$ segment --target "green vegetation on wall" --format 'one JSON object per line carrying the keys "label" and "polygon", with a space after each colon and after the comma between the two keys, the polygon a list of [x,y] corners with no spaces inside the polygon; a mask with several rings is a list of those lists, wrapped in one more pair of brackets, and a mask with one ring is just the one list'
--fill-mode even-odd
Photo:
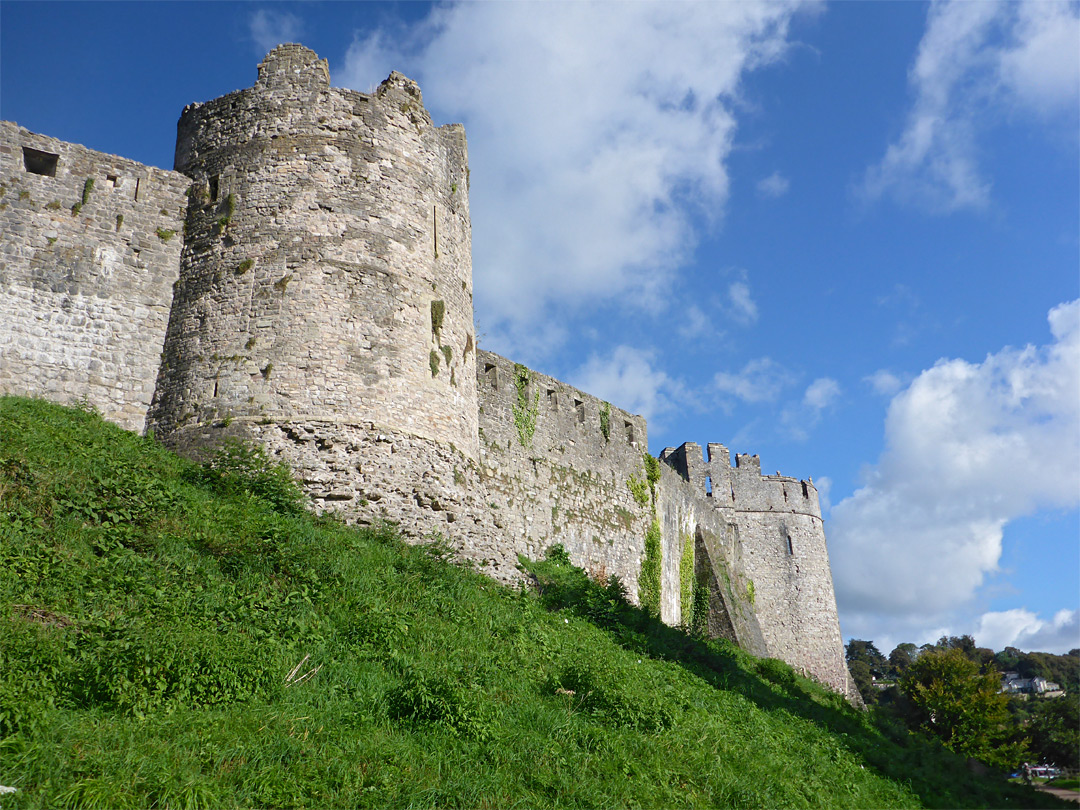
{"label": "green vegetation on wall", "polygon": [[442,300],[432,300],[431,305],[431,321],[432,335],[438,342],[441,338],[441,331],[443,324],[445,313],[445,302]]}
{"label": "green vegetation on wall", "polygon": [[224,201],[224,213],[217,221],[217,225],[223,230],[229,227],[236,209],[236,199],[234,193],[229,193]]}
{"label": "green vegetation on wall", "polygon": [[539,391],[535,391],[531,401],[529,395],[529,387],[531,380],[531,372],[525,365],[515,364],[514,371],[514,379],[517,396],[513,408],[514,421],[520,444],[524,447],[529,447],[535,432],[538,413]]}
{"label": "green vegetation on wall", "polygon": [[650,498],[648,482],[639,478],[634,474],[629,477],[626,483],[636,503],[640,506],[648,506]]}
{"label": "green vegetation on wall", "polygon": [[610,440],[610,429],[611,407],[609,403],[605,401],[600,408],[599,415],[601,432],[606,442]]}
{"label": "green vegetation on wall", "polygon": [[639,580],[639,600],[642,606],[652,614],[658,616],[660,612],[661,580],[662,562],[662,539],[659,519],[654,516],[645,536],[645,555],[641,565]]}
{"label": "green vegetation on wall", "polygon": [[682,541],[682,553],[680,559],[680,602],[682,618],[682,625],[687,628],[692,628],[694,624],[696,606],[695,593],[696,584],[695,569],[695,543],[694,538],[690,533],[684,532],[681,537]]}
{"label": "green vegetation on wall", "polygon": [[71,210],[73,215],[78,215],[89,200],[91,192],[94,186],[94,178],[87,178],[84,183],[84,186],[82,191],[81,200],[73,205]]}

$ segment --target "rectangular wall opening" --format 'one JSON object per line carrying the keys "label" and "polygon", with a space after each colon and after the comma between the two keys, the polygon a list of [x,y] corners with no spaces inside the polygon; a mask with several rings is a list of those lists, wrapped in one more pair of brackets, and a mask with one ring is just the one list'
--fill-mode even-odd
{"label": "rectangular wall opening", "polygon": [[108,174],[106,178],[106,181],[108,185],[114,188],[119,185],[119,179],[117,175]]}
{"label": "rectangular wall opening", "polygon": [[485,365],[484,374],[490,382],[493,389],[498,389],[498,371],[496,365],[491,363],[486,363]]}
{"label": "rectangular wall opening", "polygon": [[210,202],[214,202],[218,201],[220,180],[219,175],[212,175],[209,179]]}
{"label": "rectangular wall opening", "polygon": [[23,146],[24,167],[27,172],[50,177],[55,177],[59,159],[59,155]]}
{"label": "rectangular wall opening", "polygon": [[787,549],[789,556],[793,556],[793,543],[789,534],[786,538],[787,545]]}
{"label": "rectangular wall opening", "polygon": [[632,422],[624,422],[625,433],[627,440],[628,444],[634,445],[635,441],[634,428]]}
{"label": "rectangular wall opening", "polygon": [[553,389],[547,389],[547,397],[550,407],[554,410],[558,411],[558,392]]}
{"label": "rectangular wall opening", "polygon": [[584,402],[575,398],[574,404],[576,415],[576,422],[579,424],[585,424],[585,407]]}

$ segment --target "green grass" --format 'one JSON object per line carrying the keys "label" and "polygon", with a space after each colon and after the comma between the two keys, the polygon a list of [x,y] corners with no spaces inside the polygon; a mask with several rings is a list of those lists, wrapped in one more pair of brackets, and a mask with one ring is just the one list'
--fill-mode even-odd
{"label": "green grass", "polygon": [[3,808],[36,807],[812,807],[1067,807],[1052,798],[998,779],[976,778],[949,752],[900,730],[885,728],[778,661],[752,659],[729,644],[695,640],[628,604],[616,582],[602,589],[560,558],[528,566],[535,588],[512,590],[451,562],[445,546],[405,546],[391,526],[359,531],[302,512],[288,481],[262,459],[235,448],[212,469],[199,468],[86,412],[10,397],[0,399],[0,784],[18,787]]}

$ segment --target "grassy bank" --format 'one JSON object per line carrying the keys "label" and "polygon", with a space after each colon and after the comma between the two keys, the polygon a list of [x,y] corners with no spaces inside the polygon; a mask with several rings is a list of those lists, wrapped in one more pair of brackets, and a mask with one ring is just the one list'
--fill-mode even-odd
{"label": "grassy bank", "polygon": [[455,806],[480,807],[1068,807],[1001,779],[975,777],[950,753],[901,731],[877,728],[871,718],[777,662],[754,660],[726,643],[704,643],[661,625],[557,558],[530,566],[534,588],[511,590],[448,561],[445,548],[404,546],[392,528],[357,530],[295,510],[287,484],[250,457],[235,457],[218,472],[203,470],[89,413],[11,397],[0,399],[0,783],[19,790],[1,801],[8,807]]}

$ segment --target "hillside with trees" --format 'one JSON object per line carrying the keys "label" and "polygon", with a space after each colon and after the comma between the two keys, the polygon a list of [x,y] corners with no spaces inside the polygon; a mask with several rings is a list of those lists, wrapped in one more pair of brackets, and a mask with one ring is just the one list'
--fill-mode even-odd
{"label": "hillside with trees", "polygon": [[[977,646],[970,635],[941,637],[936,644],[919,647],[911,643],[898,644],[886,657],[872,641],[851,639],[846,647],[847,663],[866,705],[910,728],[941,740],[947,748],[1003,768],[1014,768],[1026,759],[1073,770],[1080,761],[1080,648],[1063,655],[1040,652],[1024,652],[1010,646],[999,652]],[[1010,694],[1003,691],[1003,673],[1014,673],[1022,680],[1040,679],[1060,685],[1065,695]]]}

